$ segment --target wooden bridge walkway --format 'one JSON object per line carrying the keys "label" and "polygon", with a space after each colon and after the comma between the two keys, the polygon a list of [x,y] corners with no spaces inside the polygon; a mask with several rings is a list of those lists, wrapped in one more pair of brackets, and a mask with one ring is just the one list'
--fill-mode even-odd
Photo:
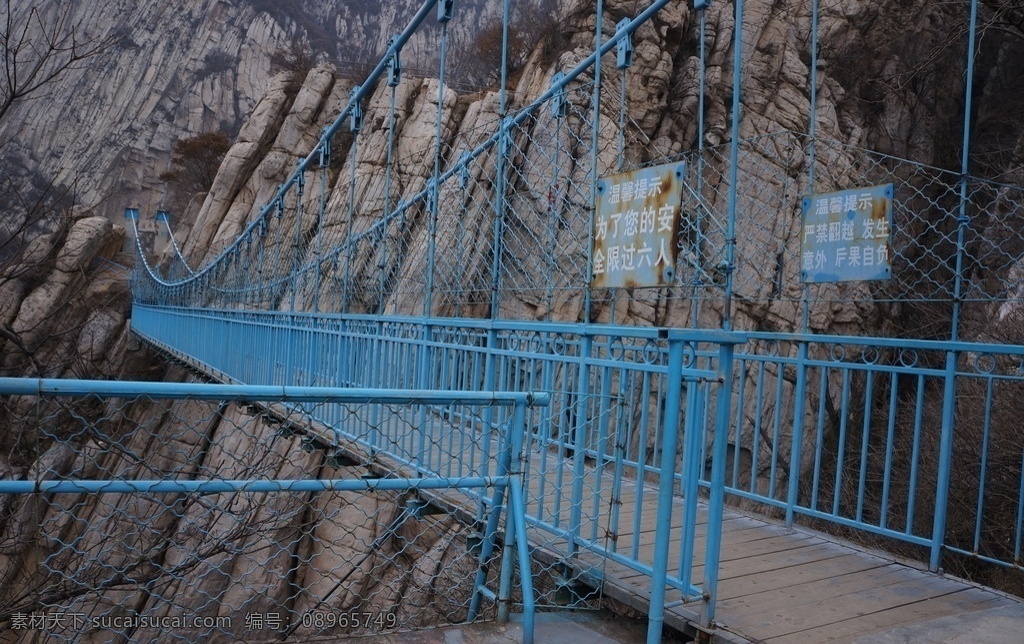
{"label": "wooden bridge walkway", "polygon": [[[1024,641],[1024,600],[959,579],[930,573],[923,567],[801,527],[791,527],[728,508],[724,515],[714,636],[721,641],[799,643],[872,641],[896,629],[942,617],[959,616],[992,609],[1004,609],[1020,623],[1011,642]],[[646,614],[649,608],[650,576],[591,554],[582,559],[602,571],[604,595]],[[668,589],[665,622],[674,630],[695,635],[702,608],[700,602],[683,603],[679,591]],[[657,488],[643,485],[643,507],[652,509],[641,518],[640,561],[653,560]],[[701,503],[691,576],[699,586],[703,576],[707,511]],[[618,543],[633,541],[631,508],[635,506],[636,487],[623,490]],[[683,500],[677,498],[669,561],[678,561]],[[943,642],[940,633],[925,641]],[[528,480],[532,489],[537,487],[536,479]]]}

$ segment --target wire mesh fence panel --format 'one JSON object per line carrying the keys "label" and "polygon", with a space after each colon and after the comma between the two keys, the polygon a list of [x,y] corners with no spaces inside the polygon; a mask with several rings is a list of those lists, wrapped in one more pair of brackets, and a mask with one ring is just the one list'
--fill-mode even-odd
{"label": "wire mesh fence panel", "polygon": [[[464,132],[445,151],[448,173],[435,190],[422,181],[420,191],[389,197],[396,210],[383,216],[380,182],[368,210],[356,211],[357,220],[339,238],[295,223],[297,204],[286,201],[249,233],[246,243],[204,274],[205,286],[173,287],[163,300],[247,307],[421,314],[429,302],[432,314],[461,317],[497,316],[514,319],[560,319],[578,317],[588,291],[599,310],[614,301],[627,302],[631,320],[660,324],[674,302],[723,302],[727,278],[740,308],[775,307],[781,317],[796,320],[803,305],[817,312],[832,303],[932,303],[944,305],[948,327],[954,301],[969,302],[972,319],[993,313],[985,304],[1011,301],[1015,296],[1013,276],[1024,249],[1013,221],[1018,188],[970,179],[963,201],[959,174],[821,139],[814,141],[817,171],[814,189],[821,192],[892,183],[894,187],[891,246],[886,249],[893,273],[887,281],[805,285],[801,280],[801,197],[811,193],[803,172],[810,142],[805,135],[786,131],[740,141],[734,266],[728,267],[729,194],[727,149],[720,147],[654,161],[684,160],[687,164],[676,276],[671,289],[590,290],[587,274],[591,217],[592,116],[587,110],[587,86],[566,92],[564,113],[556,115],[546,106],[475,157],[464,153],[485,137],[485,125]],[[615,165],[614,155],[598,158],[602,174]],[[956,294],[957,256],[961,257],[961,294]],[[495,292],[502,311],[491,311]],[[996,306],[1005,318],[1013,306]],[[296,251],[296,238],[306,250]]]}
{"label": "wire mesh fence panel", "polygon": [[[0,410],[10,468],[0,485],[12,489],[1,495],[4,586],[0,592],[0,621],[19,638],[90,639],[264,639],[365,635],[494,618],[493,604],[473,605],[477,574],[496,590],[500,549],[494,548],[499,524],[487,521],[484,509],[502,501],[501,469],[490,463],[491,478],[485,478],[487,455],[463,466],[461,459],[479,444],[481,405],[308,402],[293,404],[174,399],[127,394],[117,397],[4,396]],[[507,436],[507,413],[492,413],[501,435]],[[348,436],[344,449],[336,437]]]}
{"label": "wire mesh fence panel", "polygon": [[592,181],[593,119],[589,111],[590,87],[586,85],[565,91],[560,112],[546,105],[536,111],[534,118],[525,122],[509,134],[508,157],[508,186],[504,204],[500,270],[503,316],[515,319],[564,319],[570,309],[580,309],[587,281]]}

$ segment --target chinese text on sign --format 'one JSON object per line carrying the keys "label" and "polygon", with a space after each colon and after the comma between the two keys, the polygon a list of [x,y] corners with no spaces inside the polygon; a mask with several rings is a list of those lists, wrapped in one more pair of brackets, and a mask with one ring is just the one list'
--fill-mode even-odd
{"label": "chinese text on sign", "polygon": [[803,199],[803,224],[801,230],[801,281],[813,283],[889,279],[891,272],[890,257],[893,184],[853,189],[828,194],[812,195]]}
{"label": "chinese text on sign", "polygon": [[593,251],[591,286],[597,288],[654,287],[671,285],[673,281],[679,232],[683,165],[676,163],[640,169],[603,178],[598,183],[598,193],[592,237]]}

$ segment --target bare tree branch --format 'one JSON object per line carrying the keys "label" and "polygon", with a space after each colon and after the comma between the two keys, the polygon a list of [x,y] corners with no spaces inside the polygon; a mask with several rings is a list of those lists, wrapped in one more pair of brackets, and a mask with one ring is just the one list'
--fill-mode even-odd
{"label": "bare tree branch", "polygon": [[17,9],[13,0],[4,0],[0,46],[3,58],[3,72],[0,78],[0,122],[15,103],[29,98],[70,70],[78,68],[82,63],[113,46],[119,39],[117,35],[100,38],[93,38],[82,35],[80,26],[72,23],[73,3],[52,3],[35,5],[27,9]]}

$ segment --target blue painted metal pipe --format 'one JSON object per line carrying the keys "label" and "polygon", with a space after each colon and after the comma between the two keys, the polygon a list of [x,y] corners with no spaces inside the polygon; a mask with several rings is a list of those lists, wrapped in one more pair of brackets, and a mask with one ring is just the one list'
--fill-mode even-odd
{"label": "blue painted metal pipe", "polygon": [[214,400],[307,402],[329,401],[333,402],[407,404],[421,405],[430,404],[516,405],[545,406],[550,403],[550,394],[546,392],[527,393],[519,392],[475,391],[451,392],[428,390],[413,390],[270,386],[153,382],[8,378],[0,378],[0,395],[26,395],[79,397],[88,396],[111,397],[148,396],[153,398]]}
{"label": "blue painted metal pipe", "polygon": [[716,603],[722,534],[722,523],[721,518],[724,507],[725,487],[724,483],[730,413],[732,402],[732,394],[734,346],[729,344],[720,345],[718,362],[720,389],[718,394],[712,450],[712,467],[708,508],[709,519],[706,537],[704,591],[704,606],[701,616],[701,625],[709,628],[713,620]]}
{"label": "blue painted metal pipe", "polygon": [[736,221],[738,206],[738,165],[739,157],[738,150],[740,134],[741,84],[742,50],[743,0],[736,0],[734,26],[733,91],[729,181],[728,220],[726,239],[726,257],[723,268],[726,276],[723,310],[723,329],[732,330],[732,311],[733,277],[736,229]]}
{"label": "blue painted metal pipe", "polygon": [[0,494],[113,494],[144,493],[209,494],[247,492],[299,492],[405,490],[484,488],[508,484],[507,477],[492,477],[406,478],[354,479],[214,480],[20,480],[16,481],[0,480]]}
{"label": "blue painted metal pipe", "polygon": [[[670,343],[668,365],[667,387],[662,440],[653,568],[648,616],[648,644],[660,642],[664,621],[665,593],[669,545],[671,537],[671,517],[673,506],[674,474],[677,454],[684,351],[684,345],[681,341],[675,340]],[[686,503],[693,503],[694,499],[686,499]]]}
{"label": "blue painted metal pipe", "polygon": [[978,0],[972,0],[971,5],[967,60],[967,67],[961,163],[960,199],[958,219],[957,248],[952,319],[951,340],[955,341],[959,339],[960,318],[963,282],[963,265],[965,250],[964,241],[966,229],[971,221],[967,213],[968,191],[967,181],[970,153],[970,142],[975,58]]}
{"label": "blue painted metal pipe", "polygon": [[523,644],[532,644],[534,640],[535,602],[531,570],[531,558],[526,530],[526,514],[525,497],[521,477],[511,477],[509,483],[510,487],[511,499],[507,520],[513,522],[520,574],[520,580],[523,599],[523,625],[522,640]]}
{"label": "blue painted metal pipe", "polygon": [[952,463],[953,437],[956,403],[956,372],[957,352],[949,351],[946,358],[946,374],[943,391],[942,420],[940,432],[940,445],[934,509],[929,568],[933,572],[938,572],[941,566],[941,558],[945,537],[946,518],[949,500],[949,486]]}

